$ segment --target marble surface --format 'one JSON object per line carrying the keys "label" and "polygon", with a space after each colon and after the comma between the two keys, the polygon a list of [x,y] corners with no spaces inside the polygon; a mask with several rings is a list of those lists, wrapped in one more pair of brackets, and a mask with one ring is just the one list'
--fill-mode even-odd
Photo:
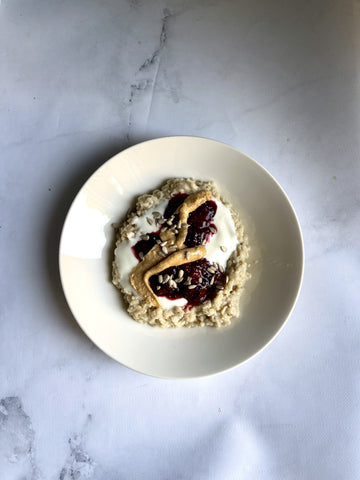
{"label": "marble surface", "polygon": [[[3,0],[0,7],[0,139],[1,150],[0,219],[1,262],[0,315],[0,478],[6,480],[122,480],[349,479],[360,478],[360,381],[359,232],[360,210],[359,105],[360,1],[239,0],[82,0]],[[306,267],[302,291],[294,312],[281,334],[258,356],[232,371],[215,377],[191,381],[164,381],[140,375],[114,362],[95,347],[80,330],[71,315],[62,294],[57,265],[58,240],[65,214],[77,190],[92,172],[113,154],[144,139],[176,134],[199,135],[227,142],[255,158],[277,178],[292,199],[302,225],[306,252]]]}

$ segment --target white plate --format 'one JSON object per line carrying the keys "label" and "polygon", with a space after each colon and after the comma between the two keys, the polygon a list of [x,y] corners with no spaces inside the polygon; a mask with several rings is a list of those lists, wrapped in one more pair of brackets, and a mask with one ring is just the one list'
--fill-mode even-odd
{"label": "white plate", "polygon": [[[77,195],[69,211],[63,229],[60,245],[60,272],[65,295],[71,309],[81,328],[96,345],[112,358],[137,371],[153,376],[167,378],[186,378],[210,375],[235,367],[261,350],[281,329],[295,304],[301,284],[303,271],[303,246],[300,228],[294,211],[284,191],[263,167],[236,149],[213,140],[193,137],[171,137],[157,139],[139,144],[120,153],[108,161],[93,174]],[[250,260],[252,276],[241,300],[241,316],[227,328],[162,329],[139,324],[131,319],[124,308],[120,292],[110,283],[110,266],[112,258],[113,236],[111,224],[122,219],[137,195],[154,189],[166,179],[180,176],[214,180],[222,193],[238,210],[248,232],[252,251]]]}

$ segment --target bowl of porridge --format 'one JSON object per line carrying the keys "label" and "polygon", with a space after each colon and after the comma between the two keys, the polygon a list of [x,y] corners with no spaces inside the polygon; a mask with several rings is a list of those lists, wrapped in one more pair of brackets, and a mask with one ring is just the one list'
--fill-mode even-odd
{"label": "bowl of porridge", "polygon": [[167,137],[141,143],[121,152],[103,165],[89,178],[76,197],[65,220],[60,243],[59,259],[61,279],[66,298],[77,322],[90,339],[104,352],[122,364],[139,372],[161,378],[187,378],[200,377],[222,372],[237,366],[263,349],[283,327],[295,304],[301,285],[303,270],[303,245],[300,227],[289,199],[274,178],[256,162],[231,146],[212,140],[194,137]]}

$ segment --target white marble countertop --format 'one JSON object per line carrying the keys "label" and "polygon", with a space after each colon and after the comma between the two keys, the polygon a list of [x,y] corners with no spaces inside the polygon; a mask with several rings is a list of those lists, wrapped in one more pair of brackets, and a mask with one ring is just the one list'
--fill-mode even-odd
{"label": "white marble countertop", "polygon": [[[360,439],[359,251],[360,189],[359,124],[360,1],[172,0],[67,0],[50,2],[43,0],[3,0],[0,9],[1,274],[0,303],[0,480],[123,480],[360,479],[359,443]],[[67,209],[80,186],[97,167],[121,149],[145,139],[181,134],[209,137],[229,143],[261,162],[275,177],[289,194],[302,224],[306,253],[306,267],[302,291],[294,312],[280,335],[259,355],[231,372],[205,379],[188,381],[164,381],[140,375],[114,362],[95,347],[81,331],[66,306],[59,279],[57,257],[59,236]]]}

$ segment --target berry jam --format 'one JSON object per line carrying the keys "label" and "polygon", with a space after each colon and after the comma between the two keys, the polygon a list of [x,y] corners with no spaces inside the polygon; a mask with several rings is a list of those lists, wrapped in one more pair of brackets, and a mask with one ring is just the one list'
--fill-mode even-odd
{"label": "berry jam", "polygon": [[[218,230],[212,222],[217,210],[217,206],[215,202],[210,200],[201,205],[194,211],[189,214],[188,221],[188,232],[184,243],[188,247],[193,247],[201,245],[205,242],[208,242],[212,234]],[[167,219],[172,216],[188,195],[186,194],[180,193],[175,195],[170,199],[167,207],[164,213],[164,217]],[[179,216],[176,214],[173,222],[175,225],[179,220]]]}
{"label": "berry jam", "polygon": [[197,208],[194,212],[190,213],[188,220],[188,231],[185,243],[186,247],[194,247],[208,242],[212,234],[210,227],[216,232],[217,231],[216,227],[212,222],[217,210],[217,206],[215,202],[210,200],[206,202]]}
{"label": "berry jam", "polygon": [[150,238],[147,240],[139,240],[135,245],[131,247],[134,254],[136,258],[140,261],[142,260],[142,256],[147,254],[160,238],[159,231],[157,232],[153,232],[146,235]]}
{"label": "berry jam", "polygon": [[164,218],[168,219],[169,218],[174,214],[177,209],[184,201],[188,194],[184,193],[179,193],[177,194],[176,194],[171,197],[167,206],[164,213]]}
{"label": "berry jam", "polygon": [[[160,283],[160,275],[155,275],[150,278],[150,285],[154,292],[159,296],[164,296],[172,300],[180,298],[185,298],[188,302],[188,307],[198,306],[208,300],[212,300],[216,295],[219,289],[224,287],[226,278],[226,274],[217,269],[207,260],[204,258],[193,262],[174,267],[171,267],[161,272],[163,282],[167,275],[176,283],[176,288],[171,280],[165,283]],[[207,269],[213,267],[215,271],[214,274]],[[179,276],[181,269],[185,274]],[[177,282],[175,281],[181,277],[181,281]],[[188,288],[193,286],[194,284],[196,288]],[[191,283],[187,280],[191,278]]]}
{"label": "berry jam", "polygon": [[[180,298],[185,298],[188,302],[189,308],[199,305],[207,300],[212,300],[216,295],[219,289],[223,288],[226,276],[225,273],[221,272],[207,260],[203,258],[199,260],[179,266],[169,268],[162,272],[163,278],[170,277],[174,281],[179,280],[176,284],[172,282],[160,283],[158,274],[150,278],[150,285],[154,292],[159,296],[164,296],[172,300]],[[195,247],[207,243],[212,235],[218,231],[213,221],[218,207],[214,201],[210,200],[201,205],[194,211],[189,214],[188,221],[188,232],[184,243],[186,247]],[[168,226],[165,222],[158,231],[147,234],[148,239],[138,241],[132,248],[134,254],[139,261],[147,254],[160,238],[160,233],[162,229]],[[179,215],[174,213],[181,206],[188,194],[182,193],[178,193],[171,197],[163,215],[166,220],[174,215],[173,224],[176,225],[179,220]],[[182,277],[178,275],[181,270],[184,272]],[[213,272],[207,270],[213,268]]]}

